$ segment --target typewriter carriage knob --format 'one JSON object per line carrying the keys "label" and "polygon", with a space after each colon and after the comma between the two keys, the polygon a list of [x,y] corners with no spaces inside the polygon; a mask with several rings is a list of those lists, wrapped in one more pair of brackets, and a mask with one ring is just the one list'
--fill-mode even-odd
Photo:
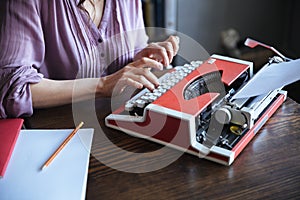
{"label": "typewriter carriage knob", "polygon": [[218,109],[214,114],[215,119],[221,124],[229,124],[231,120],[232,116],[230,111],[226,108],[222,107],[223,108]]}

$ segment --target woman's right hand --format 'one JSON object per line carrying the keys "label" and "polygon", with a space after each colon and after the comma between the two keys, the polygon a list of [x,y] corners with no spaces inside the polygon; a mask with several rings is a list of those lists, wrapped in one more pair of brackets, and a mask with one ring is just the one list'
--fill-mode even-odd
{"label": "woman's right hand", "polygon": [[105,77],[101,78],[98,84],[97,90],[98,96],[108,96],[117,95],[123,92],[126,87],[130,86],[134,87],[141,90],[144,86],[150,90],[154,90],[159,84],[157,77],[151,72],[151,68],[156,69],[163,70],[163,65],[159,62],[147,57],[143,57],[125,66],[125,67],[114,73]]}

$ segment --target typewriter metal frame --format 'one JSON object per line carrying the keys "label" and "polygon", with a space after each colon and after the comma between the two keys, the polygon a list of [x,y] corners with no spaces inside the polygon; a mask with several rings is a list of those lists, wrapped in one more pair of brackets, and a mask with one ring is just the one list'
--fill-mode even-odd
{"label": "typewriter metal frame", "polygon": [[233,101],[227,101],[229,94],[220,99],[218,93],[213,93],[209,92],[188,100],[184,99],[183,92],[185,88],[199,77],[214,71],[222,71],[221,79],[226,87],[230,87],[242,74],[247,73],[248,78],[253,77],[253,63],[241,60],[218,55],[212,55],[208,60],[203,63],[155,101],[146,106],[142,116],[134,116],[125,113],[124,105],[106,117],[105,122],[107,126],[124,132],[133,136],[153,141],[212,161],[226,165],[230,165],[237,157],[260,129],[284,101],[287,93],[279,89],[270,93],[265,97],[259,100],[257,108],[250,110],[250,116],[246,117],[246,122],[248,119],[248,124],[238,124],[244,128],[243,134],[239,136],[233,147],[229,149],[219,145],[221,133],[217,133],[215,136],[208,135],[204,142],[199,142],[197,128],[199,125],[199,115],[206,112],[207,108],[214,103],[214,107],[210,117],[212,118],[216,112],[227,106],[228,106],[236,111],[229,111],[233,113],[232,121],[234,121],[235,112],[240,116],[242,108],[233,108]]}

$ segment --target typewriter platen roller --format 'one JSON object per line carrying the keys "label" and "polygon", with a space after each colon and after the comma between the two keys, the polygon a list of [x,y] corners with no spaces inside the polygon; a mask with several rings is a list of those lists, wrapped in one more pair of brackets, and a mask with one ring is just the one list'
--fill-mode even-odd
{"label": "typewriter platen roller", "polygon": [[250,80],[253,75],[253,66],[252,62],[245,61],[217,55],[212,55],[209,59],[203,62],[199,61],[195,61],[185,65],[176,67],[161,77],[160,78],[160,86],[153,91],[145,89],[141,91],[125,103],[126,104],[106,117],[105,122],[107,126],[120,130],[128,134],[138,137],[143,138],[187,152],[197,156],[227,165],[230,165],[268,119],[282,103],[285,99],[286,93],[279,89],[258,97],[243,99],[232,99],[233,95],[245,85]]}

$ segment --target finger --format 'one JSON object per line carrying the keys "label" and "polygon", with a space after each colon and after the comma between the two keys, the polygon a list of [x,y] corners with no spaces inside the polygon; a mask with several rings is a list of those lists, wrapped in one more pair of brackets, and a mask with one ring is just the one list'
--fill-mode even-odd
{"label": "finger", "polygon": [[153,90],[155,89],[155,85],[148,80],[142,75],[133,75],[129,77],[128,76],[126,83],[126,84],[130,85],[139,89],[143,89],[141,88],[145,87],[152,91]]}
{"label": "finger", "polygon": [[158,78],[148,69],[150,68],[137,68],[133,70],[128,75],[128,77],[135,81],[139,82],[140,83],[147,88],[151,90],[155,89],[155,87],[158,87],[160,83],[159,84]]}
{"label": "finger", "polygon": [[170,57],[169,57],[166,46],[165,42],[157,42],[159,43],[154,43],[150,44],[147,48],[150,53],[149,58],[150,58],[162,63],[165,66],[169,64]]}
{"label": "finger", "polygon": [[160,84],[157,77],[150,71],[150,68],[141,68],[143,69],[138,69],[138,71],[134,73],[137,75],[138,81],[142,81],[141,82],[145,87],[153,89],[159,85]]}
{"label": "finger", "polygon": [[167,62],[164,62],[165,65],[169,65],[173,60],[174,56],[178,53],[179,47],[179,40],[180,40],[178,36],[169,36],[169,37],[166,41],[157,43],[160,46],[164,48],[166,53],[167,53],[168,58]]}
{"label": "finger", "polygon": [[134,80],[128,77],[125,79],[125,85],[128,85],[134,87],[138,89],[142,89],[143,88],[143,84],[141,84],[141,83]]}
{"label": "finger", "polygon": [[143,76],[150,82],[155,86],[153,87],[158,87],[160,84],[157,77],[151,72],[149,68],[144,68],[143,71]]}
{"label": "finger", "polygon": [[179,49],[180,38],[177,36],[172,36],[174,35],[168,37],[170,38],[166,39],[171,42],[173,47],[174,54],[176,55],[178,53]]}
{"label": "finger", "polygon": [[172,42],[170,41],[167,41],[159,43],[161,47],[165,48],[164,49],[164,53],[165,52],[168,58],[165,63],[166,66],[170,64],[172,62],[173,58],[175,55],[175,54]]}
{"label": "finger", "polygon": [[153,59],[147,57],[143,57],[143,58],[137,60],[129,64],[129,66],[132,66],[136,68],[152,68],[162,70],[163,68],[163,64]]}

